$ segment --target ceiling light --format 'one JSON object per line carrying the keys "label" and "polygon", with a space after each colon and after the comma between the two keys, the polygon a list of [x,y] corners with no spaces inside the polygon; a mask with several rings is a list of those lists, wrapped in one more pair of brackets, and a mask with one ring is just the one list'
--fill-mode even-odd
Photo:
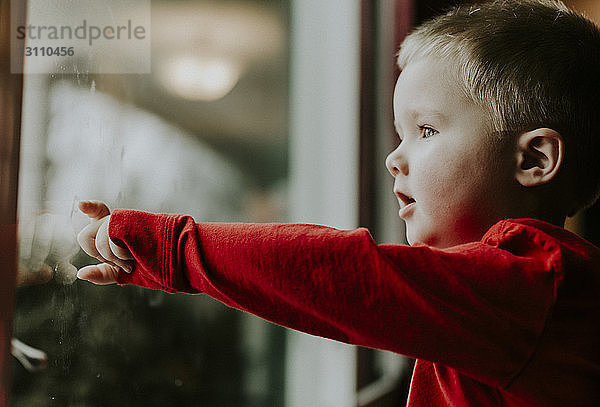
{"label": "ceiling light", "polygon": [[220,99],[226,95],[235,87],[241,76],[241,70],[238,64],[231,60],[224,57],[218,57],[204,58],[196,56],[179,56],[166,61],[162,69],[161,80],[166,89],[177,96],[190,100],[214,101]]}

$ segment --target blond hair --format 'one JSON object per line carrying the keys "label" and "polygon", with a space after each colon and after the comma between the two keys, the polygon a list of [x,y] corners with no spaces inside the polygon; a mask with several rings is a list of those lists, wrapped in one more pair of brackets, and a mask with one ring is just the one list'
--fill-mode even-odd
{"label": "blond hair", "polygon": [[477,104],[487,109],[496,134],[515,135],[541,127],[549,127],[559,132],[564,139],[566,150],[563,172],[567,174],[573,187],[570,214],[593,203],[600,193],[600,30],[591,21],[557,1],[543,0],[498,0],[469,6],[457,6],[447,13],[422,24],[404,40],[398,55],[398,63],[401,69],[414,60],[428,56],[434,56],[454,66],[457,78],[467,96]]}

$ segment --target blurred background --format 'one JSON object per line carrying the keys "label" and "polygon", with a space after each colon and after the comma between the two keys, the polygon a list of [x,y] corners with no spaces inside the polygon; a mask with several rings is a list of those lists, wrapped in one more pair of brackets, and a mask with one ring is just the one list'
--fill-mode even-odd
{"label": "blurred background", "polygon": [[[20,269],[13,326],[14,337],[45,353],[34,366],[12,359],[10,406],[51,406],[404,406],[412,361],[393,354],[349,346],[290,331],[226,307],[204,296],[174,295],[132,287],[96,287],[73,279],[73,270],[62,260],[72,257],[77,268],[92,261],[73,245],[75,233],[88,222],[75,208],[80,198],[106,201],[110,206],[193,215],[196,221],[265,222],[311,222],[342,228],[369,227],[378,242],[403,243],[405,238],[383,159],[395,145],[391,104],[396,71],[393,57],[401,40],[411,27],[458,1],[442,0],[154,0],[148,2],[151,21],[151,72],[136,74],[93,73],[130,64],[127,49],[100,60],[85,58],[65,64],[61,73],[51,66],[46,74],[27,74],[23,78],[18,202]],[[569,227],[598,244],[596,206],[571,221]],[[566,2],[593,17],[600,17],[600,6],[595,0]],[[48,8],[42,11],[64,17],[70,8]],[[76,22],[86,15],[72,15]]]}

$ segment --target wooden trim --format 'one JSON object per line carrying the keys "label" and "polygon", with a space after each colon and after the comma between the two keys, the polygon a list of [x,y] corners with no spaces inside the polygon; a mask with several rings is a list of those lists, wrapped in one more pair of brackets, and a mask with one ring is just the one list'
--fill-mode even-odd
{"label": "wooden trim", "polygon": [[377,124],[376,106],[377,102],[377,80],[376,76],[377,66],[377,23],[378,1],[370,0],[361,0],[361,9],[360,72],[360,102],[359,135],[360,160],[359,185],[359,225],[368,228],[373,227],[375,212],[375,192],[373,180],[375,173],[373,163],[375,156],[375,139]]}
{"label": "wooden trim", "polygon": [[[359,225],[371,229],[375,227],[377,212],[376,181],[375,183],[376,166],[382,164],[377,162],[376,151],[376,139],[380,128],[386,128],[390,130],[385,132],[391,134],[390,147],[395,141],[392,119],[389,123],[378,123],[378,109],[391,104],[381,103],[380,97],[391,98],[393,94],[393,86],[399,73],[398,69],[395,69],[391,78],[378,78],[380,59],[377,54],[379,35],[382,31],[378,17],[382,1],[372,0],[361,0],[360,77],[360,104],[359,145],[360,149],[359,166]],[[395,6],[394,49],[389,50],[390,55],[389,63],[395,65],[395,54],[403,38],[407,35],[413,24],[415,8],[413,4],[415,0],[393,0]],[[388,82],[383,94],[378,94],[381,87],[381,81]]]}
{"label": "wooden trim", "polygon": [[10,345],[12,334],[12,325],[17,267],[17,197],[19,162],[20,132],[23,82],[23,74],[11,74],[10,35],[11,5],[19,6],[19,10],[12,10],[21,16],[25,16],[26,1],[5,1],[0,2],[0,316],[0,407],[7,406],[10,392],[10,383],[9,376],[11,364],[10,353]]}

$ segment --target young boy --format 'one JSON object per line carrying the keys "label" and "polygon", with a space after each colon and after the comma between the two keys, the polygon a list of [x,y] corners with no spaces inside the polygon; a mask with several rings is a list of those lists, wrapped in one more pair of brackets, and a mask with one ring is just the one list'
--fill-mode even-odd
{"label": "young boy", "polygon": [[376,245],[366,230],[342,231],[319,226],[279,224],[196,224],[191,217],[118,210],[111,213],[102,203],[82,202],[79,208],[93,219],[78,237],[82,248],[104,264],[82,267],[78,277],[99,284],[133,284],[172,292],[205,293],[227,304],[288,327],[345,342],[398,352],[416,358],[408,405],[413,406],[600,406],[600,250],[562,228],[566,217],[594,201],[599,190],[600,166],[597,158],[600,123],[600,33],[592,23],[555,2],[543,0],[500,1],[456,9],[421,26],[404,41],[399,56],[400,74],[394,94],[394,113],[400,144],[385,161],[395,180],[394,187],[410,245]]}

